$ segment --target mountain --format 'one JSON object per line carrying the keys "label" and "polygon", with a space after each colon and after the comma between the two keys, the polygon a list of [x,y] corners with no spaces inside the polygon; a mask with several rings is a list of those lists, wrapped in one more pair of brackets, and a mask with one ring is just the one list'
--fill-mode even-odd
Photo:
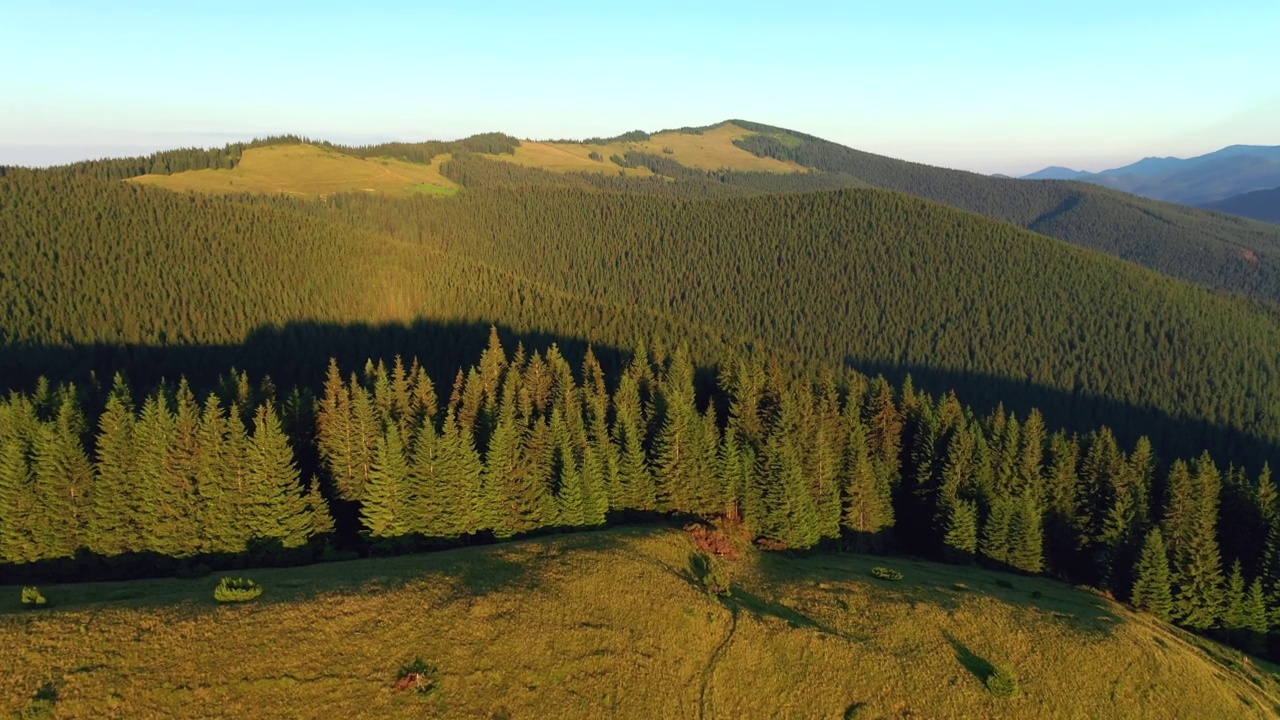
{"label": "mountain", "polygon": [[1027,175],[1023,179],[1071,179],[1094,183],[1154,199],[1191,205],[1203,205],[1235,195],[1280,184],[1280,146],[1233,145],[1211,153],[1187,159],[1149,157],[1126,166],[1093,173],[1052,167]]}
{"label": "mountain", "polygon": [[793,162],[854,183],[907,193],[973,212],[1134,262],[1170,275],[1231,292],[1280,301],[1280,239],[1280,230],[1265,224],[1213,215],[1200,210],[1150,200],[1085,183],[1056,180],[1005,180],[962,171],[932,167],[862,152],[805,134],[743,121],[732,122],[756,133],[734,142],[757,154]]}
{"label": "mountain", "polygon": [[[42,648],[0,674],[0,714],[29,717],[42,684],[58,678],[52,705],[60,718],[113,716],[187,718],[234,715],[262,717],[501,718],[928,717],[932,718],[1123,717],[1272,718],[1280,689],[1268,666],[1066,583],[920,561],[847,554],[821,554],[790,558],[753,552],[730,562],[732,595],[718,599],[702,590],[691,563],[697,549],[687,534],[674,529],[623,528],[409,556],[247,572],[266,590],[256,606],[216,607],[211,596],[217,577],[64,585],[46,589],[54,610],[22,613],[16,600],[21,588],[5,585],[0,603],[0,642],[14,648],[39,637]],[[431,668],[437,687],[427,695],[393,688],[415,658]],[[1016,698],[998,698],[983,685],[995,665],[1009,668],[1022,690]],[[889,583],[870,575],[879,564],[902,569],[904,580]]]}
{"label": "mountain", "polygon": [[1070,180],[1079,179],[1090,176],[1091,173],[1084,171],[1077,171],[1069,168],[1058,166],[1050,166],[1031,174],[1024,176],[1023,179]]}
{"label": "mountain", "polygon": [[1264,190],[1259,190],[1235,196],[1215,202],[1202,205],[1203,208],[1274,223],[1280,223],[1280,187]]}

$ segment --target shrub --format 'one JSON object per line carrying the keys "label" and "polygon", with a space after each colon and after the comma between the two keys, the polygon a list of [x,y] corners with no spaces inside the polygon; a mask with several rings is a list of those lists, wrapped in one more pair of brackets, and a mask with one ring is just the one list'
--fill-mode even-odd
{"label": "shrub", "polygon": [[436,667],[426,664],[420,657],[401,667],[395,685],[395,691],[407,691],[412,690],[421,694],[428,694],[437,689],[439,682],[439,672]]}
{"label": "shrub", "polygon": [[1002,579],[996,579],[996,586],[1005,589],[1012,589],[1013,585],[1010,581]]}
{"label": "shrub", "polygon": [[871,573],[874,577],[888,581],[901,581],[904,577],[903,573],[895,569],[882,566],[876,566],[872,568]]}
{"label": "shrub", "polygon": [[995,696],[1003,698],[1010,698],[1019,694],[1019,688],[1017,680],[1009,669],[1005,667],[996,667],[986,679],[985,684],[989,691]]}
{"label": "shrub", "polygon": [[262,594],[263,588],[257,583],[251,580],[240,578],[233,579],[224,577],[214,591],[215,600],[222,603],[245,602],[255,599]]}
{"label": "shrub", "polygon": [[592,160],[598,162],[603,162],[604,158],[599,152],[595,151],[591,151],[588,157]]}
{"label": "shrub", "polygon": [[674,150],[672,147],[668,146],[664,146],[661,151],[665,154],[674,154]]}
{"label": "shrub", "polygon": [[698,548],[709,554],[725,558],[729,560],[737,560],[741,558],[741,553],[727,534],[720,530],[711,528],[703,524],[696,523],[685,526],[685,531],[689,533]]}
{"label": "shrub", "polygon": [[38,587],[32,586],[27,586],[22,589],[21,596],[21,601],[24,607],[31,608],[43,607],[47,604],[47,600],[40,591]]}

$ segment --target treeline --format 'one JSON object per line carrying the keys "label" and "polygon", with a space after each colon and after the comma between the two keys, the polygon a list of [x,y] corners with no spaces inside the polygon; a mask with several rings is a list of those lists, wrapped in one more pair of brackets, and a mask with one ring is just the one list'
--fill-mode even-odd
{"label": "treeline", "polygon": [[1280,301],[1280,231],[1249,220],[1232,218],[1174,204],[1153,201],[1085,183],[1061,181],[1029,181],[994,177],[909,162],[863,152],[809,135],[742,120],[731,123],[758,133],[735,141],[735,145],[756,155],[792,162],[821,171],[845,175],[875,187],[912,194],[974,212],[1144,265],[1163,273],[1228,291]]}
{"label": "treeline", "polygon": [[[272,400],[251,404],[226,403],[214,393],[200,404],[185,383],[153,392],[136,408],[129,385],[118,378],[102,411],[91,428],[82,411],[73,385],[51,390],[45,385],[31,395],[12,393],[0,405],[0,559],[13,564],[66,559],[86,551],[105,558],[146,553],[175,559],[203,554],[243,555],[267,542],[283,549],[303,547],[314,537],[332,532],[332,518],[315,482],[302,482],[293,450]],[[92,430],[92,462],[84,441]]]}
{"label": "treeline", "polygon": [[1257,468],[1267,455],[1249,440],[1280,441],[1274,347],[1280,346],[1280,330],[1273,310],[1253,301],[1223,296],[990,220],[895,193],[870,190],[698,200],[646,195],[583,192],[577,188],[517,186],[472,190],[444,203],[347,196],[329,205],[361,226],[375,225],[401,238],[429,245],[446,237],[450,251],[609,306],[643,308],[716,329],[730,336],[763,338],[817,361],[891,374],[909,372],[934,392],[959,387],[977,404],[1040,408],[1058,423],[1083,430],[1108,421],[1128,440],[1148,432],[1161,450],[1199,446]]}
{"label": "treeline", "polygon": [[[596,527],[653,513],[738,520],[767,548],[803,549],[822,545],[867,551],[907,553],[1089,583],[1196,630],[1222,629],[1257,643],[1271,630],[1280,600],[1280,529],[1276,489],[1267,468],[1255,475],[1217,464],[1208,454],[1164,464],[1145,439],[1123,448],[1107,427],[1079,435],[1048,429],[1040,412],[977,414],[950,392],[939,397],[850,372],[801,379],[754,355],[722,362],[713,381],[700,381],[687,351],[640,350],[611,378],[589,350],[577,373],[554,345],[544,351],[504,350],[495,331],[476,365],[457,373],[447,396],[417,362],[367,363],[362,372],[347,374],[333,361],[315,403],[295,391],[278,411],[269,386],[255,391],[241,374],[199,404],[185,384],[157,389],[136,408],[129,387],[118,381],[96,423],[87,423],[70,387],[10,395],[0,407],[0,559],[15,565],[72,557],[85,550],[107,558],[142,551],[175,558],[246,551],[265,542],[285,551],[322,536],[349,544],[408,548],[522,534],[546,528]],[[344,537],[335,537],[329,504],[356,513]],[[292,429],[292,449],[280,415]]]}

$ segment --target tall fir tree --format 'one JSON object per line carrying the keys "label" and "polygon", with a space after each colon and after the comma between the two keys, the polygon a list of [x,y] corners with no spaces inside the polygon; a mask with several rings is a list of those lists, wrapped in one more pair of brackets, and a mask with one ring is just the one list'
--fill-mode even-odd
{"label": "tall fir tree", "polygon": [[1140,558],[1134,572],[1136,578],[1131,594],[1131,600],[1134,606],[1150,613],[1161,620],[1168,621],[1172,619],[1173,604],[1168,553],[1159,527],[1152,529],[1147,533]]}

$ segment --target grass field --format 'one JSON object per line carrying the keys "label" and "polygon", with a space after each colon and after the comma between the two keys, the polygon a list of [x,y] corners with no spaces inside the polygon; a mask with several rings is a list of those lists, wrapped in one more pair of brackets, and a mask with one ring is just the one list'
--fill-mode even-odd
{"label": "grass field", "polygon": [[[643,142],[623,142],[600,145],[523,141],[513,155],[505,154],[493,156],[500,160],[560,172],[604,172],[615,174],[621,168],[609,161],[610,156],[634,150],[669,157],[687,167],[708,170],[728,169],[744,171],[785,172],[803,171],[802,167],[793,163],[758,157],[733,145],[734,140],[753,133],[740,127],[726,123],[706,131],[700,135],[672,132],[658,134]],[[647,168],[626,169],[626,175],[637,176],[653,175]],[[588,156],[594,151],[603,157],[603,162],[593,160]],[[673,152],[664,153],[667,148]]]}
{"label": "grass field", "polygon": [[281,193],[318,197],[340,192],[362,191],[398,194],[421,192],[444,195],[456,192],[457,185],[440,174],[440,165],[450,159],[448,155],[437,156],[429,166],[386,158],[360,159],[317,146],[296,144],[268,146],[246,150],[235,168],[190,171],[168,175],[146,175],[134,178],[133,182],[182,191],[188,190],[212,193]]}
{"label": "grass field", "polygon": [[[610,718],[1251,718],[1277,715],[1277,685],[1267,666],[1139,615],[1096,595],[1055,582],[913,561],[840,554],[792,558],[752,553],[730,564],[734,595],[720,600],[701,591],[690,569],[692,540],[676,529],[633,528],[545,538],[431,554],[244,573],[266,587],[263,597],[244,605],[218,606],[211,597],[218,577],[43,587],[50,609],[22,611],[17,587],[0,587],[0,716],[21,711],[40,690],[57,697],[51,717],[287,717]],[[440,669],[440,688],[427,696],[393,690],[399,667],[419,657]],[[1019,680],[1022,694],[1009,700],[996,697],[982,684],[992,665],[1008,665]],[[869,569],[887,564],[906,574],[899,583],[875,579]]]}

